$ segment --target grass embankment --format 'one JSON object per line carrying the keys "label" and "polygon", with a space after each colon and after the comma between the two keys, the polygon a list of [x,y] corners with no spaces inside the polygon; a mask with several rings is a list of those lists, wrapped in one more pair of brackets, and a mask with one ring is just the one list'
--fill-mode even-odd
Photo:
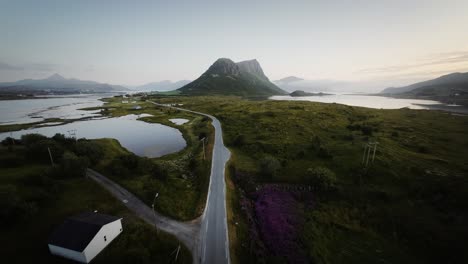
{"label": "grass embankment", "polygon": [[1,125],[0,128],[0,133],[5,132],[22,130],[23,129],[27,129],[32,127],[36,127],[46,123],[53,122],[59,122],[64,123],[71,122],[69,119],[68,121],[58,118],[49,118],[44,120],[36,122],[23,124],[19,124]]}
{"label": "grass embankment", "polygon": [[[40,143],[43,139],[29,145],[15,145],[11,151],[6,146],[0,146],[0,180],[1,228],[0,244],[3,250],[3,258],[13,263],[72,263],[65,259],[53,256],[48,252],[47,241],[52,231],[68,217],[87,211],[97,210],[103,213],[123,217],[123,233],[92,261],[95,263],[152,263],[159,262],[168,263],[174,259],[173,251],[178,247],[179,243],[176,238],[163,232],[157,233],[153,227],[139,219],[109,193],[92,180],[76,174],[82,174],[84,164],[80,162],[89,159],[75,156],[83,152],[84,148],[92,149],[91,144],[97,143],[105,155],[117,155],[121,149],[116,141],[107,139],[74,143],[74,140],[65,142],[61,140],[53,140],[45,139],[46,144]],[[183,245],[177,262],[183,263],[191,263],[191,254]],[[48,159],[48,155],[44,146],[51,146],[57,168],[52,171]],[[61,157],[58,153],[62,152],[68,153]]]}
{"label": "grass embankment", "polygon": [[[272,241],[284,242],[281,228],[266,230],[271,227],[264,209],[269,206],[279,211],[273,219],[289,221],[288,216],[283,215],[284,208],[293,207],[297,222],[295,226],[298,236],[286,244],[295,253],[302,252],[309,261],[320,263],[439,263],[443,262],[460,263],[468,261],[464,238],[468,235],[466,224],[468,217],[468,140],[468,118],[444,112],[420,110],[381,110],[307,102],[265,101],[247,101],[232,97],[192,97],[164,98],[154,98],[161,103],[183,103],[185,108],[213,114],[222,122],[225,142],[232,152],[230,179],[236,184],[234,189],[228,180],[229,218],[232,260],[238,263],[265,261],[270,262],[291,260],[288,254],[278,249]],[[274,200],[266,200],[265,187],[277,184],[271,191],[271,198],[288,190],[297,202],[286,205]],[[362,164],[364,145],[374,141],[379,142],[375,159],[366,169]]]}
{"label": "grass embankment", "polygon": [[[97,165],[96,169],[117,182],[138,196],[151,207],[156,192],[160,193],[154,207],[157,211],[179,220],[192,220],[201,214],[205,205],[211,166],[211,156],[214,132],[211,122],[208,118],[169,108],[156,106],[152,103],[143,101],[138,98],[128,99],[129,103],[122,103],[122,97],[104,98],[103,114],[114,117],[132,114],[149,114],[153,116],[140,118],[141,120],[150,123],[159,123],[179,129],[187,143],[187,147],[181,151],[158,158],[153,159],[137,157],[129,153],[122,152],[104,158],[102,162]],[[168,119],[183,118],[190,121],[182,125],[176,125]],[[200,139],[206,137],[205,145],[206,159],[203,159],[203,147]],[[140,110],[133,110],[134,105],[142,106]],[[91,108],[94,110],[99,108]]]}

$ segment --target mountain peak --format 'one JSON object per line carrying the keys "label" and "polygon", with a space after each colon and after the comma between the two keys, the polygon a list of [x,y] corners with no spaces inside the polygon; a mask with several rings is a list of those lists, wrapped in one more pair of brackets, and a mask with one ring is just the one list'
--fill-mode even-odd
{"label": "mountain peak", "polygon": [[51,77],[46,78],[46,80],[53,81],[60,81],[67,80],[64,77],[56,73],[50,76]]}
{"label": "mountain peak", "polygon": [[201,76],[192,82],[178,89],[182,94],[191,95],[233,95],[250,97],[248,96],[266,96],[287,94],[274,84],[270,82],[264,74],[260,65],[256,59],[236,63],[227,58],[220,58],[213,63]]}
{"label": "mountain peak", "polygon": [[250,73],[264,80],[268,80],[267,76],[264,73],[259,63],[256,59],[251,59],[253,60],[249,60],[243,61],[236,63],[239,67],[241,71]]}
{"label": "mountain peak", "polygon": [[205,74],[220,75],[239,75],[240,71],[238,66],[231,59],[225,58],[219,58],[213,63],[205,73]]}

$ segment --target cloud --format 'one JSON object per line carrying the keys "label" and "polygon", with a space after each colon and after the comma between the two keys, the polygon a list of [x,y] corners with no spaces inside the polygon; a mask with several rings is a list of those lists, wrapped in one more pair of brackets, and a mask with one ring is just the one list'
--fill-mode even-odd
{"label": "cloud", "polygon": [[21,67],[15,66],[2,62],[0,62],[0,70],[3,71],[20,71],[24,69]]}
{"label": "cloud", "polygon": [[457,64],[461,63],[468,62],[468,51],[456,51],[452,52],[438,53],[419,59],[419,63],[409,64],[395,65],[382,67],[362,69],[354,72],[360,74],[370,74],[393,73],[397,73],[429,66]]}
{"label": "cloud", "polygon": [[55,69],[59,66],[55,64],[41,63],[33,63],[18,65],[14,65],[2,62],[0,62],[0,71],[23,71],[44,72],[50,72],[55,70]]}
{"label": "cloud", "polygon": [[55,64],[37,63],[35,63],[31,64],[23,65],[26,70],[34,71],[49,72],[54,71],[57,67],[57,65]]}

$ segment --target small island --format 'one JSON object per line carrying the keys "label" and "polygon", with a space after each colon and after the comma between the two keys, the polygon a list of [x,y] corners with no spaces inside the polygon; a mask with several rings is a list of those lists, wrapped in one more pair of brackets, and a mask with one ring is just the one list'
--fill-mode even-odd
{"label": "small island", "polygon": [[320,92],[318,93],[314,93],[306,92],[301,90],[297,90],[291,93],[290,92],[290,96],[294,97],[311,96],[319,96],[332,95],[330,94]]}

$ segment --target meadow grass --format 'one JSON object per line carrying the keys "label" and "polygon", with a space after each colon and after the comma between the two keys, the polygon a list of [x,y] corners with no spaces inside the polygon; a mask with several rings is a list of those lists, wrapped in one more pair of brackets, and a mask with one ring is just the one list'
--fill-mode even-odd
{"label": "meadow grass", "polygon": [[[230,235],[233,259],[239,263],[260,261],[254,249],[244,243],[250,236],[245,214],[240,205],[239,192],[244,191],[249,199],[255,200],[255,189],[271,183],[289,186],[312,187],[314,208],[303,208],[305,224],[296,228],[301,230],[301,242],[310,260],[320,263],[373,263],[377,262],[406,263],[464,262],[468,260],[463,239],[468,233],[465,223],[468,218],[468,137],[468,117],[439,111],[401,109],[395,110],[381,110],[322,103],[255,100],[244,100],[237,97],[153,97],[159,103],[182,103],[185,108],[212,114],[222,122],[225,143],[232,152],[231,166],[238,179],[244,177],[244,182],[234,181],[235,190],[228,185],[228,198],[230,213]],[[332,191],[318,190],[307,169],[318,167],[329,168],[338,178]],[[364,145],[375,140],[378,144],[375,160],[366,169],[362,164]],[[261,161],[266,157],[273,157],[281,165],[272,173],[263,172]],[[246,184],[245,177],[251,182]]]}
{"label": "meadow grass", "polygon": [[[28,206],[27,215],[19,218],[14,222],[2,224],[0,240],[4,259],[14,263],[70,263],[70,261],[50,254],[47,245],[47,240],[52,231],[63,222],[66,218],[83,212],[96,210],[102,213],[123,217],[123,233],[117,238],[93,260],[93,263],[126,263],[169,262],[173,260],[172,252],[178,247],[179,243],[176,238],[163,232],[157,233],[155,229],[138,218],[108,192],[92,180],[84,177],[72,178],[62,174],[59,178],[51,178],[47,176],[46,170],[51,166],[47,163],[41,163],[24,158],[24,147],[18,145],[11,151],[0,145],[0,159],[13,156],[21,160],[17,165],[7,165],[3,164],[0,168],[0,184],[2,199],[19,199],[21,204]],[[191,253],[183,246],[178,260],[182,263],[191,263]],[[114,142],[107,140],[100,140],[101,145]],[[13,193],[9,192],[11,188],[15,189]]]}

